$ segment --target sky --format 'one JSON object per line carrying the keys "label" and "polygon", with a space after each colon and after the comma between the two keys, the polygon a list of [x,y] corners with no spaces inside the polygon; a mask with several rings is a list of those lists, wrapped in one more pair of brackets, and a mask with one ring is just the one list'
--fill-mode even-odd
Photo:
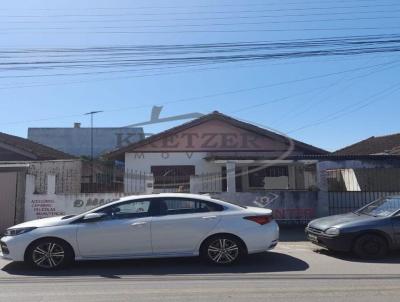
{"label": "sky", "polygon": [[[83,127],[89,126],[90,118],[83,113],[95,110],[105,111],[95,116],[95,127],[120,127],[148,120],[153,106],[163,106],[161,117],[197,112],[205,114],[217,110],[223,113],[288,135],[298,140],[332,151],[369,137],[400,132],[399,114],[400,110],[399,91],[379,94],[399,83],[400,64],[398,53],[371,54],[229,63],[150,71],[130,71],[80,75],[54,76],[59,70],[22,72],[5,70],[0,66],[1,132],[26,137],[28,127],[70,127],[75,122],[81,122]],[[150,0],[144,1],[94,0],[66,1],[14,0],[0,3],[0,51],[51,48],[77,48],[94,47],[264,41],[273,42],[287,40],[364,35],[396,34],[400,32],[400,2],[396,0],[339,0],[333,1],[321,0],[254,0],[216,1]],[[144,129],[146,133],[155,133],[184,122],[179,121],[148,126]],[[26,52],[19,60],[35,60]],[[46,76],[26,77],[41,74]]]}

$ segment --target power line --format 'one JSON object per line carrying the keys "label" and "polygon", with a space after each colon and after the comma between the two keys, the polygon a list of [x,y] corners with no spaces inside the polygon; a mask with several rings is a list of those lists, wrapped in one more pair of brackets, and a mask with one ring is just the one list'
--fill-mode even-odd
{"label": "power line", "polygon": [[[191,97],[183,98],[168,102],[158,103],[158,105],[167,105],[179,103],[183,103],[197,101],[205,99],[227,95],[231,95],[263,89],[267,88],[276,87],[312,80],[334,76],[353,72],[367,69],[388,64],[389,62],[378,64],[368,66],[364,66],[345,70],[341,71],[317,75],[303,78],[285,81],[246,88],[225,91],[206,95]],[[41,121],[45,121],[53,119],[57,119],[75,117],[82,116],[82,114],[77,114],[75,115],[59,116],[52,118],[47,118],[37,119],[25,121],[19,121],[8,123],[0,123],[0,125],[24,123]],[[134,106],[108,110],[104,109],[103,112],[106,113],[146,108],[153,107],[150,105],[140,105]]]}
{"label": "power line", "polygon": [[[248,3],[244,4],[224,3],[210,3],[206,5],[195,5],[185,6],[181,5],[177,6],[145,6],[123,7],[81,7],[73,8],[69,7],[48,8],[38,8],[38,7],[26,9],[21,8],[21,10],[37,11],[41,11],[74,10],[130,10],[153,9],[177,9],[200,8],[202,7],[207,8],[220,6],[227,7],[250,7],[278,5],[282,5],[282,2],[264,2],[260,3]],[[317,0],[318,1],[303,1],[285,2],[284,5],[294,5],[317,4],[321,4],[321,1]],[[376,0],[353,0],[353,2],[370,3],[375,3]],[[348,3],[348,0],[335,0],[335,3]],[[5,7],[4,10],[8,10]]]}
{"label": "power line", "polygon": [[182,12],[160,12],[156,13],[154,12],[150,13],[146,12],[131,13],[109,14],[65,14],[43,15],[0,15],[0,17],[23,18],[41,18],[45,17],[48,18],[71,17],[113,17],[126,16],[149,15],[159,16],[166,15],[190,15],[213,14],[235,14],[268,12],[303,11],[324,10],[347,9],[354,9],[371,8],[375,9],[379,7],[398,7],[400,4],[376,4],[371,5],[342,6],[307,7],[295,8],[262,9],[252,10],[240,10],[230,11],[226,10],[216,11],[200,11],[192,12],[194,11]]}
{"label": "power line", "polygon": [[[224,20],[253,19],[268,19],[279,18],[279,19],[291,17],[302,17],[325,16],[329,16],[352,15],[357,21],[357,17],[353,15],[358,15],[383,13],[387,14],[396,13],[400,12],[400,10],[393,9],[391,10],[383,10],[365,11],[343,12],[316,13],[298,14],[272,15],[262,15],[240,16],[206,17],[194,18],[196,17],[186,18],[181,18],[173,16],[173,19],[141,19],[135,18],[134,20],[130,19],[125,19],[119,18],[117,19],[107,20],[106,19],[107,23],[112,22],[138,22],[171,21],[195,21],[200,20],[205,21],[220,20]],[[105,20],[63,20],[59,19],[57,20],[52,20],[52,23],[83,23],[104,22]],[[38,20],[4,20],[0,22],[1,23],[48,23],[48,21]],[[381,18],[385,18],[387,16],[381,16]],[[394,18],[398,18],[395,15]]]}
{"label": "power line", "polygon": [[[335,85],[343,79],[341,79],[333,84],[332,84],[321,86],[302,93],[298,93],[294,94],[284,97],[255,104],[241,108],[237,110],[233,111],[233,113],[236,113],[245,111],[259,108],[260,107],[278,102],[299,96],[305,94],[306,94],[323,89],[328,88],[330,88]],[[390,69],[399,64],[399,62],[397,61],[393,61],[385,63],[379,66],[385,66],[389,65],[389,67],[377,69],[377,70],[360,75],[349,78],[348,81],[366,77],[372,75],[376,73]],[[375,68],[377,66],[375,66],[371,68]],[[349,87],[351,86],[350,84]]]}
{"label": "power line", "polygon": [[[246,22],[215,23],[191,24],[178,24],[156,25],[143,25],[135,26],[135,28],[169,28],[184,27],[225,26],[257,25],[280,24],[285,24],[289,25],[293,23],[304,23],[327,22],[357,21],[366,20],[387,20],[392,19],[397,20],[400,18],[397,16],[386,16],[382,17],[367,17],[324,19],[296,20],[277,21],[273,20],[272,21]],[[8,28],[4,27],[0,29],[3,31],[26,30],[66,30],[77,29],[77,27],[67,27],[44,27],[40,28],[24,27],[11,27]],[[99,25],[101,26],[87,27],[79,27],[79,29],[125,29],[129,26],[109,26]],[[83,22],[78,21],[64,22],[55,22],[58,23],[65,23],[78,24]],[[129,20],[129,22],[137,22],[133,20]],[[23,23],[32,23],[28,21]],[[122,21],[120,20],[114,20],[117,21]],[[91,21],[96,22],[100,21]]]}
{"label": "power line", "polygon": [[[400,90],[400,82],[396,83],[396,84],[382,90],[361,101],[345,107],[333,113],[332,113],[317,121],[312,123],[306,124],[300,127],[287,132],[285,133],[288,134],[293,133],[307,128],[316,126],[321,124],[326,123],[344,116],[353,113],[374,103],[380,100],[384,96],[388,96]],[[357,106],[354,108],[352,107]]]}
{"label": "power line", "polygon": [[[235,33],[268,32],[311,32],[334,31],[373,31],[377,30],[381,31],[394,30],[398,30],[399,26],[383,26],[381,27],[371,26],[369,27],[339,27],[323,28],[319,27],[313,28],[309,28],[277,29],[253,29],[231,30],[194,30],[160,31],[138,31],[134,30],[130,31],[78,31],[65,31],[61,32],[51,31],[43,32],[45,31],[39,31],[31,30],[28,32],[17,32],[15,33],[22,34],[30,33],[35,34],[53,34],[57,33],[70,34],[184,34],[207,33]],[[0,32],[0,34],[8,34],[10,33],[4,32]]]}
{"label": "power line", "polygon": [[[32,83],[28,85],[11,86],[5,87],[0,87],[0,89],[24,88],[33,87],[55,86],[59,85],[72,84],[79,84],[87,82],[101,81],[110,80],[116,80],[133,78],[144,77],[162,75],[167,75],[181,73],[179,72],[172,72],[170,73],[149,74],[147,75],[125,76],[121,77],[105,78],[93,80],[81,80],[73,82],[51,83],[50,84],[44,83],[45,84],[37,83]],[[328,74],[328,76],[337,74],[341,74],[343,72],[339,72],[339,73]],[[363,67],[359,69],[354,69],[350,71],[357,70],[361,70],[365,68]],[[372,65],[375,66],[379,66],[382,64],[377,64],[379,65]],[[310,77],[312,78],[306,78],[309,79],[314,79],[314,77]],[[320,76],[315,77],[319,79]],[[324,77],[324,74],[323,76],[320,77]],[[365,67],[368,68],[370,67]]]}
{"label": "power line", "polygon": [[[324,39],[313,39],[284,42],[250,42],[174,45],[156,45],[138,46],[59,49],[15,50],[0,50],[0,56],[8,59],[0,62],[0,69],[4,71],[31,71],[45,69],[85,69],[92,68],[96,69],[137,67],[144,66],[182,66],[201,63],[207,64],[267,60],[278,60],[295,58],[333,56],[344,56],[377,53],[395,53],[400,51],[400,35],[364,36],[359,36]],[[68,54],[85,55],[80,58],[71,58],[62,56],[58,59],[51,58],[51,54]],[[41,54],[44,58],[33,59],[33,54]]]}
{"label": "power line", "polygon": [[[362,58],[351,58],[341,57],[332,59],[326,58],[323,60],[311,60],[307,58],[296,59],[296,61],[274,63],[260,64],[256,62],[250,62],[247,64],[228,66],[224,63],[218,63],[210,64],[204,63],[181,66],[168,66],[152,68],[143,68],[129,69],[111,70],[103,71],[83,72],[63,73],[43,74],[20,75],[22,74],[14,75],[0,76],[0,79],[40,78],[47,77],[55,77],[78,76],[86,76],[107,74],[120,73],[136,73],[141,72],[141,74],[133,77],[144,77],[185,73],[195,72],[199,71],[218,70],[226,69],[249,68],[284,65],[291,64],[317,63],[322,62],[322,63],[344,61],[349,60],[364,59]],[[158,70],[162,70],[178,69],[179,71],[171,73],[156,73],[142,74],[145,72]],[[207,65],[219,65],[214,67],[187,69],[193,67],[204,66]],[[389,56],[384,56],[380,55],[380,57],[391,57]]]}

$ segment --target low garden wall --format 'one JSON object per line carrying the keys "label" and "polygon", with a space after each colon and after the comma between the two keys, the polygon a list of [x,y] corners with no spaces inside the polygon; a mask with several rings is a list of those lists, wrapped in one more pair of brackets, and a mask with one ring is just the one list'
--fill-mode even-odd
{"label": "low garden wall", "polygon": [[320,192],[314,191],[267,191],[269,192],[251,193],[253,192],[231,193],[224,192],[211,195],[215,198],[243,206],[247,206],[267,208],[272,210],[274,218],[282,223],[295,224],[306,224],[311,220],[322,215],[323,209],[321,209],[319,200],[321,196]]}
{"label": "low garden wall", "polygon": [[[274,218],[283,223],[294,224],[304,224],[314,218],[328,215],[328,202],[324,192],[304,191],[270,191],[257,193],[250,192],[246,193],[228,193],[226,192],[211,194],[212,197],[236,204],[246,206],[250,206],[273,209]],[[51,175],[48,176],[47,183],[47,190],[46,194],[35,194],[35,177],[27,174],[26,183],[24,215],[24,221],[48,217],[81,213],[96,207],[118,199],[128,194],[121,193],[95,193],[73,194],[55,194],[55,177]]]}

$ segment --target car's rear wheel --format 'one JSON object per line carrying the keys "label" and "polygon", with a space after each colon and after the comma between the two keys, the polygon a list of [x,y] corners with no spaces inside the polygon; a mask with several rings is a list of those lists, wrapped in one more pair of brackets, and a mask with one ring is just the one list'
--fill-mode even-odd
{"label": "car's rear wheel", "polygon": [[234,263],[238,261],[245,253],[245,248],[242,242],[238,239],[233,236],[225,235],[217,235],[205,241],[203,245],[202,244],[201,256],[211,263],[219,265],[229,265]]}
{"label": "car's rear wheel", "polygon": [[353,249],[354,253],[359,257],[365,259],[377,259],[382,258],[387,255],[388,250],[388,246],[386,240],[382,237],[378,235],[374,234],[367,234],[363,235],[356,239]]}
{"label": "car's rear wheel", "polygon": [[64,267],[69,264],[73,261],[73,252],[70,246],[65,242],[61,240],[53,238],[49,238],[36,241],[28,248],[26,260],[32,266],[36,268],[48,270],[53,270],[58,269]]}

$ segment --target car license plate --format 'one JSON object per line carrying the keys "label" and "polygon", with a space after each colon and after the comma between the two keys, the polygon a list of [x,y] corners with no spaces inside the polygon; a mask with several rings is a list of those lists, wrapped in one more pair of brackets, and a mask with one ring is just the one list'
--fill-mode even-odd
{"label": "car license plate", "polygon": [[311,242],[318,243],[318,237],[312,234],[308,234],[308,238]]}

